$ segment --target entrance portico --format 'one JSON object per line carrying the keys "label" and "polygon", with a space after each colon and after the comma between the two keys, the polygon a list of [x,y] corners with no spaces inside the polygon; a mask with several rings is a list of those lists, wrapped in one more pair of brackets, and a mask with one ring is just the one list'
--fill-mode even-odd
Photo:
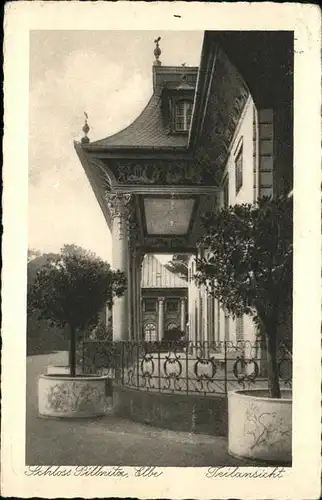
{"label": "entrance portico", "polygon": [[[142,260],[146,253],[196,253],[197,242],[202,233],[202,214],[224,205],[254,201],[258,196],[287,191],[292,184],[292,143],[292,135],[285,132],[292,129],[292,96],[291,73],[287,64],[287,50],[282,43],[272,44],[269,33],[248,34],[240,43],[241,34],[206,32],[201,57],[200,68],[181,66],[162,66],[160,59],[161,53],[158,38],[152,70],[153,92],[150,101],[136,120],[125,129],[109,137],[93,142],[88,139],[89,127],[85,122],[83,140],[74,144],[77,154],[83,166],[112,234],[113,254],[113,268],[125,272],[128,282],[127,291],[124,297],[116,299],[113,308],[113,335],[115,340],[139,339],[142,328],[141,295],[140,289]],[[198,294],[193,301],[189,300],[189,311],[193,311],[193,325],[189,318],[189,337],[201,340],[208,336],[207,318],[223,332],[224,314],[216,303],[209,303]],[[165,329],[159,316],[159,332]],[[250,54],[255,51],[256,57],[245,57],[245,53]],[[243,184],[238,192],[237,180]],[[182,319],[186,316],[182,303]],[[278,52],[280,60],[272,56]],[[236,168],[241,170],[237,179]],[[160,301],[159,312],[164,307]]]}
{"label": "entrance portico", "polygon": [[[207,188],[208,194],[201,194],[197,192],[198,188],[189,186],[178,195],[173,190],[163,186],[163,195],[151,194],[151,188],[141,189],[139,194],[135,187],[128,187],[127,191],[115,190],[105,193],[106,204],[109,215],[113,246],[112,251],[112,265],[115,270],[119,270],[125,273],[128,284],[126,293],[121,297],[114,300],[112,317],[113,325],[113,340],[127,340],[140,338],[142,330],[141,305],[141,270],[143,258],[146,253],[196,253],[196,240],[198,236],[200,225],[200,218],[203,212],[214,207],[216,202],[217,188]],[[162,339],[165,327],[164,322],[164,298],[159,296],[158,305],[158,339]],[[186,315],[186,302],[184,298],[180,302],[180,329],[185,331]]]}
{"label": "entrance portico", "polygon": [[[198,68],[192,67],[169,67],[161,65],[156,54],[156,59],[153,68],[153,95],[147,106],[135,122],[126,129],[113,136],[91,143],[88,137],[89,127],[86,121],[82,143],[75,143],[76,150],[102,209],[112,234],[112,267],[124,272],[127,278],[127,291],[123,297],[115,299],[112,316],[114,340],[121,341],[140,338],[142,330],[141,295],[140,285],[142,260],[146,253],[196,253],[196,241],[200,235],[202,213],[216,207],[218,199],[218,174],[202,161],[189,146],[189,132]],[[162,338],[164,330],[164,302],[160,296],[158,307],[158,339]],[[186,315],[186,304],[181,300],[180,327],[185,331]]]}

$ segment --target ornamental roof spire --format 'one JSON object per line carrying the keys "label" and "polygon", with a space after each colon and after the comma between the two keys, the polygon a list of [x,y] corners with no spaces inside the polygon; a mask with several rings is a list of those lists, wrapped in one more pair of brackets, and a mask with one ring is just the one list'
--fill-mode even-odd
{"label": "ornamental roof spire", "polygon": [[182,63],[181,66],[182,67],[181,80],[180,85],[176,88],[181,89],[193,89],[193,87],[192,86],[188,84],[187,80],[187,76],[185,72],[186,64],[187,63]]}
{"label": "ornamental roof spire", "polygon": [[161,39],[161,37],[158,37],[158,38],[154,40],[154,42],[156,45],[154,52],[155,60],[153,64],[157,66],[161,66],[161,60],[160,62],[159,58],[161,54],[161,50],[159,46],[159,43]]}
{"label": "ornamental roof spire", "polygon": [[88,137],[88,133],[90,129],[90,128],[87,121],[88,121],[88,116],[86,112],[84,112],[85,120],[84,127],[83,125],[82,129],[84,133],[84,137],[82,137],[81,142],[81,143],[85,144],[90,142],[90,139]]}

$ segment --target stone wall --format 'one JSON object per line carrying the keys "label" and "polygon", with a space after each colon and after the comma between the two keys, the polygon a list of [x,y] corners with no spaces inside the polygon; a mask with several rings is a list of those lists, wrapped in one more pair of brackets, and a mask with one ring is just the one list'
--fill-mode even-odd
{"label": "stone wall", "polygon": [[227,427],[228,417],[228,407],[227,398],[224,396],[205,397],[201,395],[170,394],[140,391],[122,386],[114,385],[113,392],[113,406],[115,414],[139,422],[172,430],[196,433],[203,433],[218,436],[226,436],[228,431]]}

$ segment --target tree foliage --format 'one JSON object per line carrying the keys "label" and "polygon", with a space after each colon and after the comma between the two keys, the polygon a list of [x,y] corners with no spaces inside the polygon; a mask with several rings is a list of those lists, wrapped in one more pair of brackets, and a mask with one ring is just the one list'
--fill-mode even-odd
{"label": "tree foliage", "polygon": [[28,248],[28,252],[27,259],[28,263],[34,259],[40,256],[41,254],[42,253],[38,250],[30,248]]}
{"label": "tree foliage", "polygon": [[40,319],[45,319],[58,326],[63,327],[67,325],[82,330],[97,323],[99,313],[106,303],[112,305],[113,297],[123,295],[126,287],[126,280],[124,274],[119,271],[112,271],[109,264],[105,262],[94,254],[74,245],[65,245],[59,254],[50,254],[45,264],[37,271],[37,275],[28,295],[28,311],[37,311]]}
{"label": "tree foliage", "polygon": [[178,328],[174,328],[165,331],[160,345],[161,350],[166,352],[174,350],[180,350],[184,348],[188,345],[188,341],[186,338],[186,333]]}
{"label": "tree foliage", "polygon": [[105,305],[111,307],[114,297],[123,295],[126,288],[126,279],[123,272],[117,271],[112,271],[109,264],[105,262],[94,254],[74,245],[65,245],[59,254],[52,254],[47,258],[45,263],[37,272],[36,278],[28,293],[28,310],[32,312],[38,311],[38,318],[49,321],[51,325],[62,327],[68,325],[70,332],[70,339],[69,360],[71,377],[76,375],[76,360],[77,338],[78,334],[84,333],[85,329],[96,326],[99,320],[99,313]]}
{"label": "tree foliage", "polygon": [[63,327],[67,324],[77,329],[84,329],[89,326],[97,324],[99,312],[107,302],[111,306],[114,296],[120,296],[124,293],[126,286],[126,280],[124,274],[119,271],[112,271],[109,264],[105,262],[94,254],[74,245],[65,245],[59,254],[51,254],[44,265],[37,271],[37,275],[28,295],[28,310],[37,311],[40,319],[45,319],[58,326]]}
{"label": "tree foliage", "polygon": [[[202,256],[197,261],[196,283],[206,286],[211,293],[233,317],[245,314],[252,316],[261,333],[268,338],[271,349],[276,339],[277,322],[281,316],[280,311],[285,304],[285,295],[289,294],[292,286],[293,225],[292,220],[292,201],[286,198],[274,199],[263,198],[255,204],[235,205],[207,215],[204,219],[205,233],[200,242]],[[275,386],[275,394],[280,391]],[[272,357],[276,354],[273,347]]]}
{"label": "tree foliage", "polygon": [[183,279],[187,280],[188,278],[188,267],[189,255],[187,254],[175,254],[172,256],[172,260],[168,262],[165,266],[169,271],[180,276]]}

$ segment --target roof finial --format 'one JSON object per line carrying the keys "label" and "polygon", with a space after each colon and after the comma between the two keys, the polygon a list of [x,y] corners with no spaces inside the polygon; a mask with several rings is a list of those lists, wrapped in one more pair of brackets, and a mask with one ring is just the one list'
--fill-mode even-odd
{"label": "roof finial", "polygon": [[187,80],[187,74],[185,70],[186,68],[186,64],[184,63],[182,64],[181,65],[182,69],[181,74],[181,81],[178,87],[177,88],[182,90],[183,89],[192,89]]}
{"label": "roof finial", "polygon": [[161,37],[158,37],[158,38],[154,40],[154,42],[156,45],[155,49],[154,50],[154,54],[155,58],[154,65],[160,66],[161,64],[161,60],[160,62],[159,58],[161,54],[161,50],[159,46],[159,42],[161,39]]}
{"label": "roof finial", "polygon": [[182,69],[181,78],[181,83],[182,85],[186,84],[186,74],[185,72],[186,64],[184,61],[181,65]]}
{"label": "roof finial", "polygon": [[86,112],[84,112],[85,118],[85,123],[82,129],[84,133],[84,137],[82,137],[81,141],[84,145],[84,143],[89,143],[90,141],[90,139],[88,137],[88,133],[90,129],[90,128],[87,121],[88,121],[88,116]]}

